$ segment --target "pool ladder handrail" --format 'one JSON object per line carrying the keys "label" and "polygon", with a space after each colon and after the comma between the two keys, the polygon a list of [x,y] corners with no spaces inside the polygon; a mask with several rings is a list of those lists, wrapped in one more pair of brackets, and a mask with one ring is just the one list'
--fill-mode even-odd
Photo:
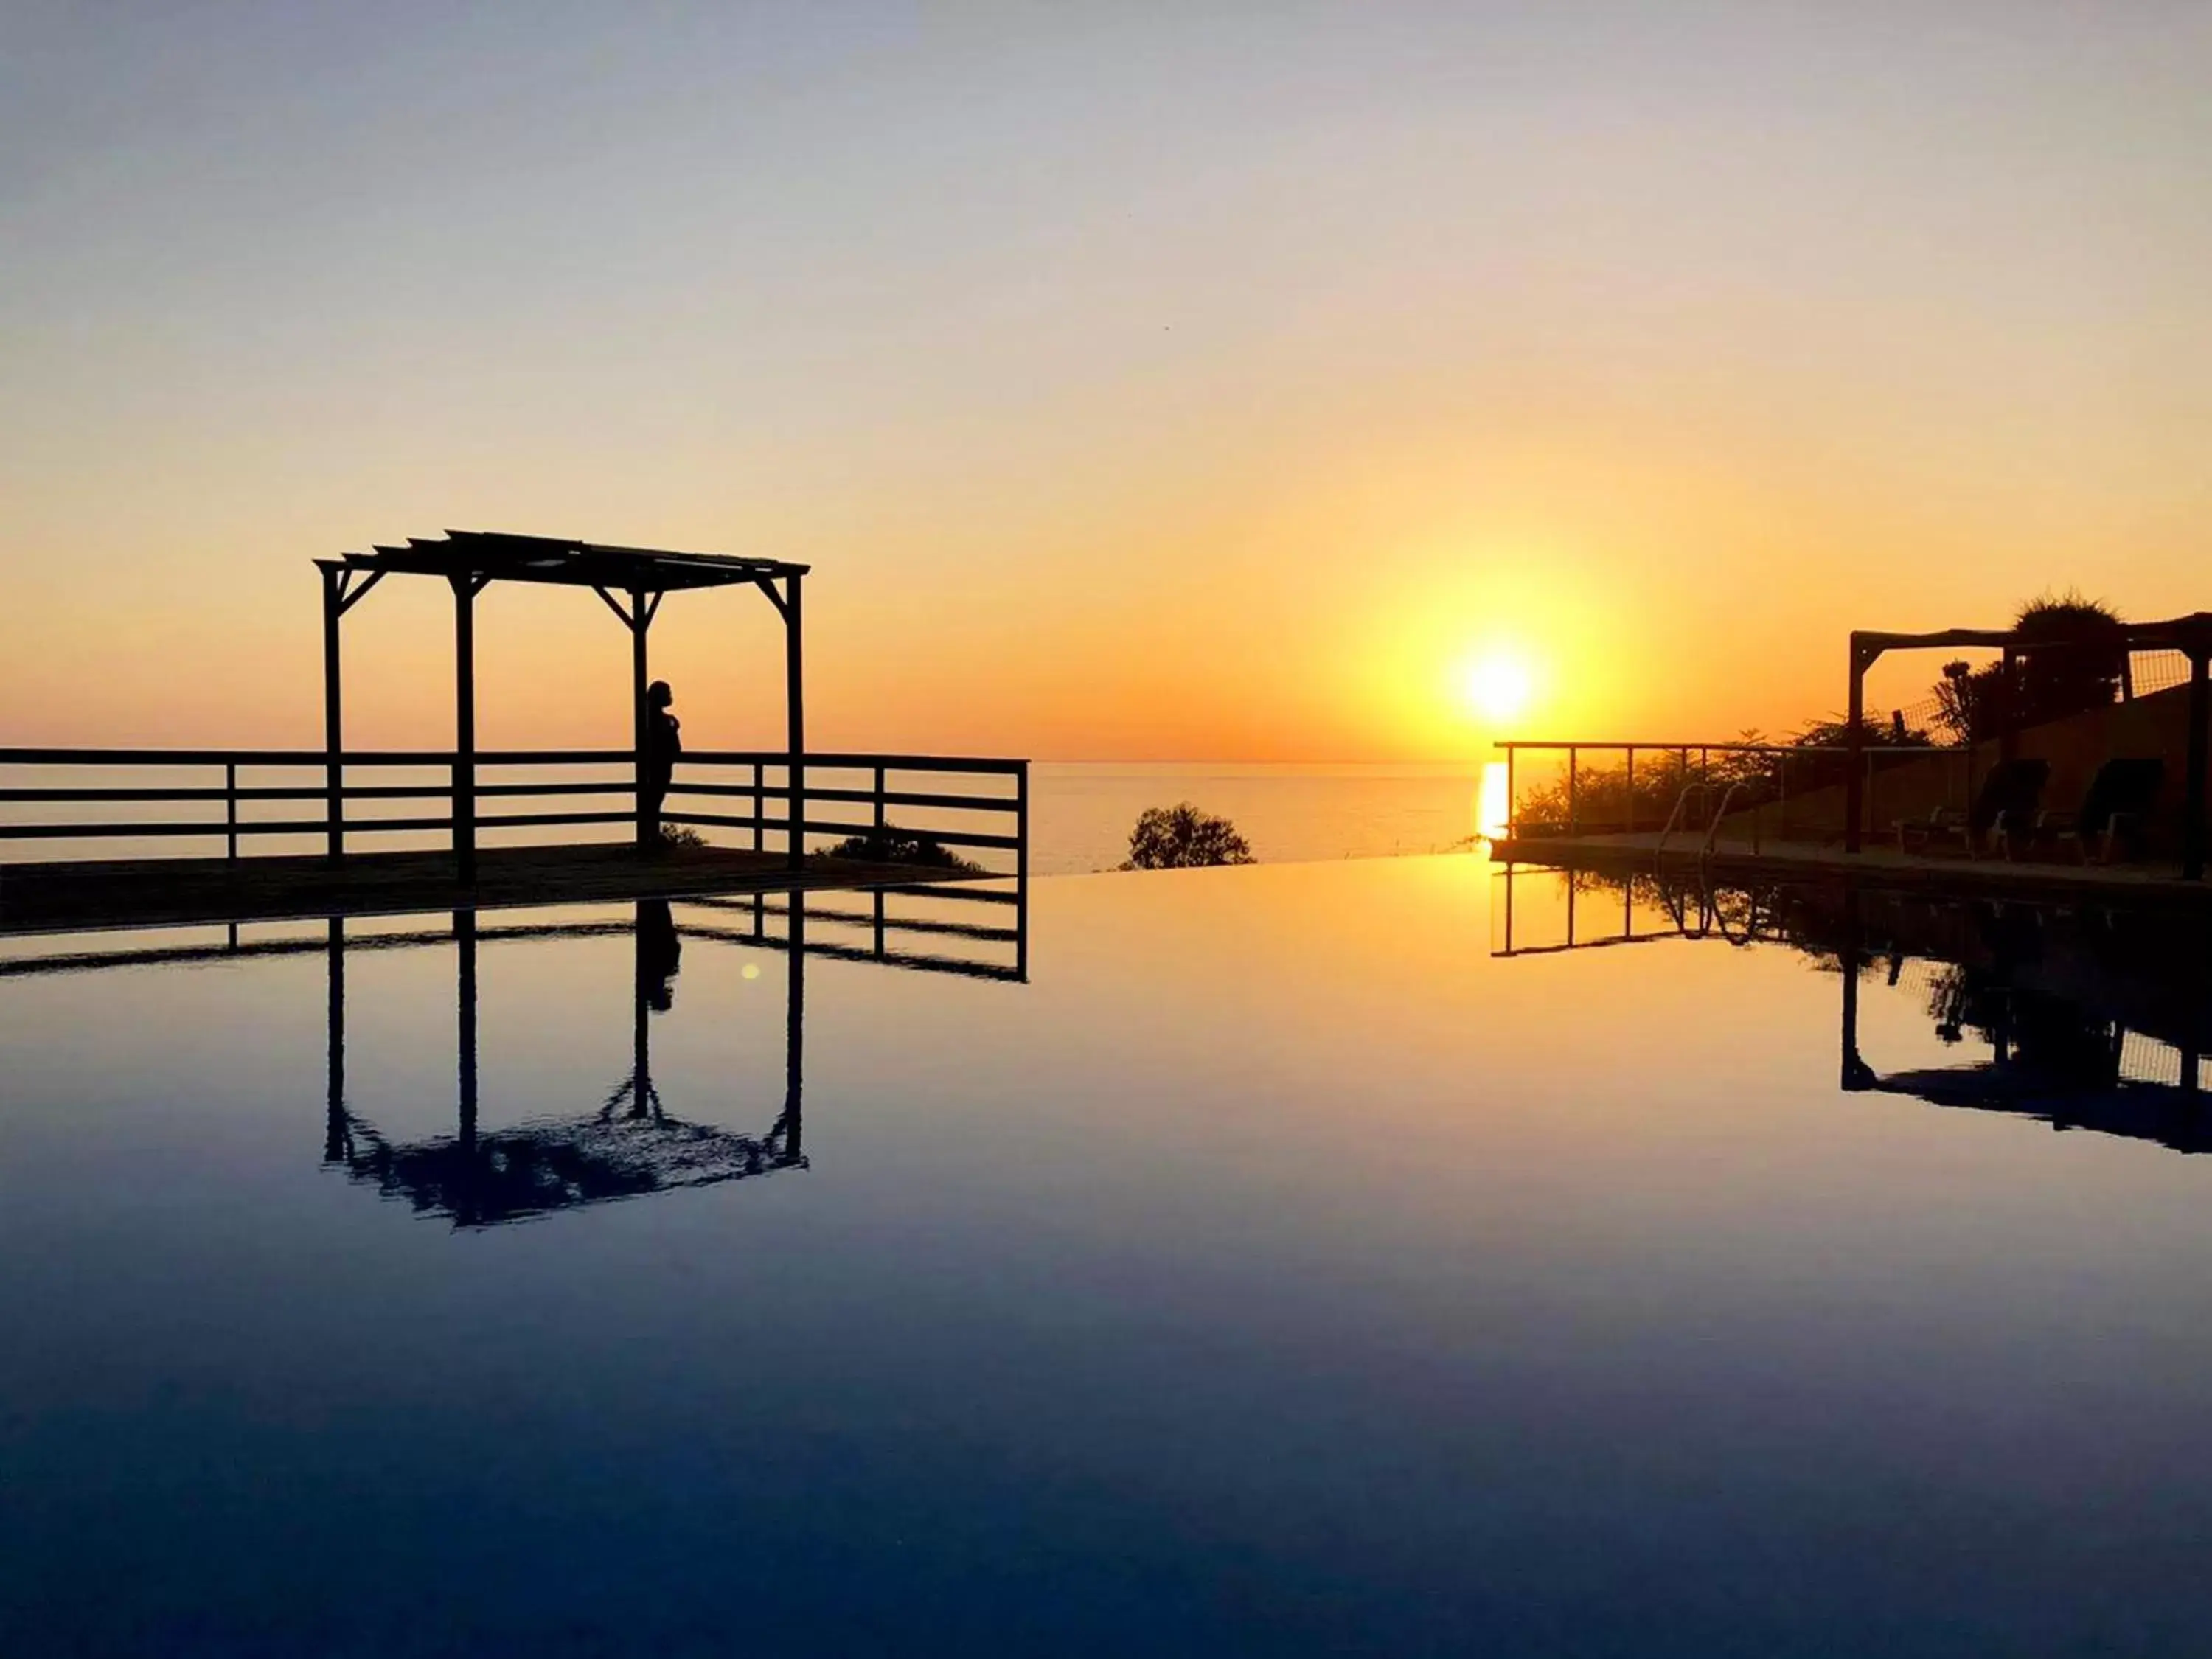
{"label": "pool ladder handrail", "polygon": [[[1662,864],[1667,842],[1678,825],[1692,795],[1721,787],[1720,800],[1711,817],[1700,847],[1698,854],[1701,864],[1710,859],[1720,825],[1734,797],[1745,787],[1743,780],[1732,781],[1724,786],[1717,786],[1705,779],[1688,783],[1682,788],[1655,846],[1655,870]],[[1760,826],[1755,817],[1753,824],[1753,852],[1759,853],[1763,845]]]}

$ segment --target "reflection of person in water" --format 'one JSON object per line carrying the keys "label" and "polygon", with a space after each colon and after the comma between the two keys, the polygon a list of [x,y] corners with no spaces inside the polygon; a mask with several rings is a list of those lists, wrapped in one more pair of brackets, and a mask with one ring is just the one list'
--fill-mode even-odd
{"label": "reflection of person in water", "polygon": [[674,981],[680,970],[681,941],[667,902],[660,900],[641,900],[636,905],[636,966],[639,997],[655,1012],[666,1012],[673,1006]]}
{"label": "reflection of person in water", "polygon": [[662,805],[672,777],[673,767],[681,752],[680,722],[670,711],[673,692],[666,681],[654,681],[648,689],[647,717],[640,759],[641,811],[645,815],[647,832],[657,840]]}

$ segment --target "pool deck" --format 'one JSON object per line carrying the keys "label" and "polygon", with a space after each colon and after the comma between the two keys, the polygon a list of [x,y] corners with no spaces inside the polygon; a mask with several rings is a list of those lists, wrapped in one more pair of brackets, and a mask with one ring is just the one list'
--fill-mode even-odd
{"label": "pool deck", "polygon": [[1674,836],[1661,855],[1657,832],[1510,837],[1492,842],[1492,860],[1623,872],[1662,867],[1669,872],[1692,874],[1701,871],[1726,880],[1831,880],[1841,878],[1890,888],[2045,900],[2087,900],[2130,904],[2178,904],[2212,908],[2212,882],[2183,881],[2177,863],[2156,860],[2107,866],[1899,852],[1893,846],[1870,844],[1855,855],[1830,842],[1767,841],[1756,848],[1747,842],[1722,840],[1707,854],[1697,837]]}
{"label": "pool deck", "polygon": [[688,847],[641,855],[634,847],[599,844],[480,849],[475,884],[460,883],[451,852],[349,854],[340,864],[319,855],[20,864],[0,867],[0,936],[240,921],[289,920],[818,890],[866,890],[992,878],[978,872],[811,857],[803,870],[792,870],[783,854]]}

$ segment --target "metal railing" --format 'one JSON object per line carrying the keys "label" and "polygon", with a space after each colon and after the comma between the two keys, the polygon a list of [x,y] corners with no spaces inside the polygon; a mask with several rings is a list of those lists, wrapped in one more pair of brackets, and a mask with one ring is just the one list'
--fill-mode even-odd
{"label": "metal railing", "polygon": [[[1844,744],[1780,744],[1753,742],[1695,743],[1512,740],[1495,744],[1505,755],[1507,839],[1535,831],[1548,838],[1661,832],[1662,843],[1686,823],[1686,802],[1695,795],[1715,805],[1708,819],[1694,826],[1704,832],[1708,850],[1725,806],[1740,799],[1744,811],[1772,807],[1776,838],[1788,835],[1791,799],[1844,785],[1851,751]],[[1948,757],[1958,764],[1946,787],[1964,803],[1973,751],[1963,747],[1881,744],[1861,750],[1865,778],[1870,783],[1878,770],[1930,757]],[[1565,774],[1542,821],[1525,822],[1522,802],[1524,757],[1533,753],[1565,757]],[[1810,826],[1823,835],[1841,835],[1844,807],[1839,797],[1834,822]],[[1620,764],[1587,770],[1587,757],[1618,756]],[[1768,825],[1755,818],[1754,833],[1768,832]],[[1863,793],[1870,811],[1871,788]]]}
{"label": "metal railing", "polygon": [[[621,825],[633,835],[640,820],[635,753],[627,750],[480,750],[465,768],[452,750],[217,750],[0,747],[0,849],[16,843],[220,842],[226,860],[278,837],[310,838],[338,857],[365,838],[453,834],[462,815],[478,830],[528,831]],[[848,752],[809,753],[799,759],[796,792],[788,750],[696,750],[679,758],[659,817],[663,823],[744,832],[753,850],[819,850],[807,838],[924,839],[944,849],[1010,855],[1004,875],[1026,871],[1029,828],[1027,762],[1013,759]],[[479,811],[485,799],[562,809]],[[579,769],[620,767],[628,775],[573,775]],[[384,816],[348,810],[368,804]],[[709,810],[726,800],[739,811]]]}

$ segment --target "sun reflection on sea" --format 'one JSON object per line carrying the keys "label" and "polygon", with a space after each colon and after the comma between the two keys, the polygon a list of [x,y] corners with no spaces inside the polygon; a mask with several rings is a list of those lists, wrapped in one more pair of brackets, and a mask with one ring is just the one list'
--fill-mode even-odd
{"label": "sun reflection on sea", "polygon": [[1477,798],[1475,834],[1494,841],[1506,835],[1510,816],[1507,765],[1502,761],[1486,762],[1482,767]]}

